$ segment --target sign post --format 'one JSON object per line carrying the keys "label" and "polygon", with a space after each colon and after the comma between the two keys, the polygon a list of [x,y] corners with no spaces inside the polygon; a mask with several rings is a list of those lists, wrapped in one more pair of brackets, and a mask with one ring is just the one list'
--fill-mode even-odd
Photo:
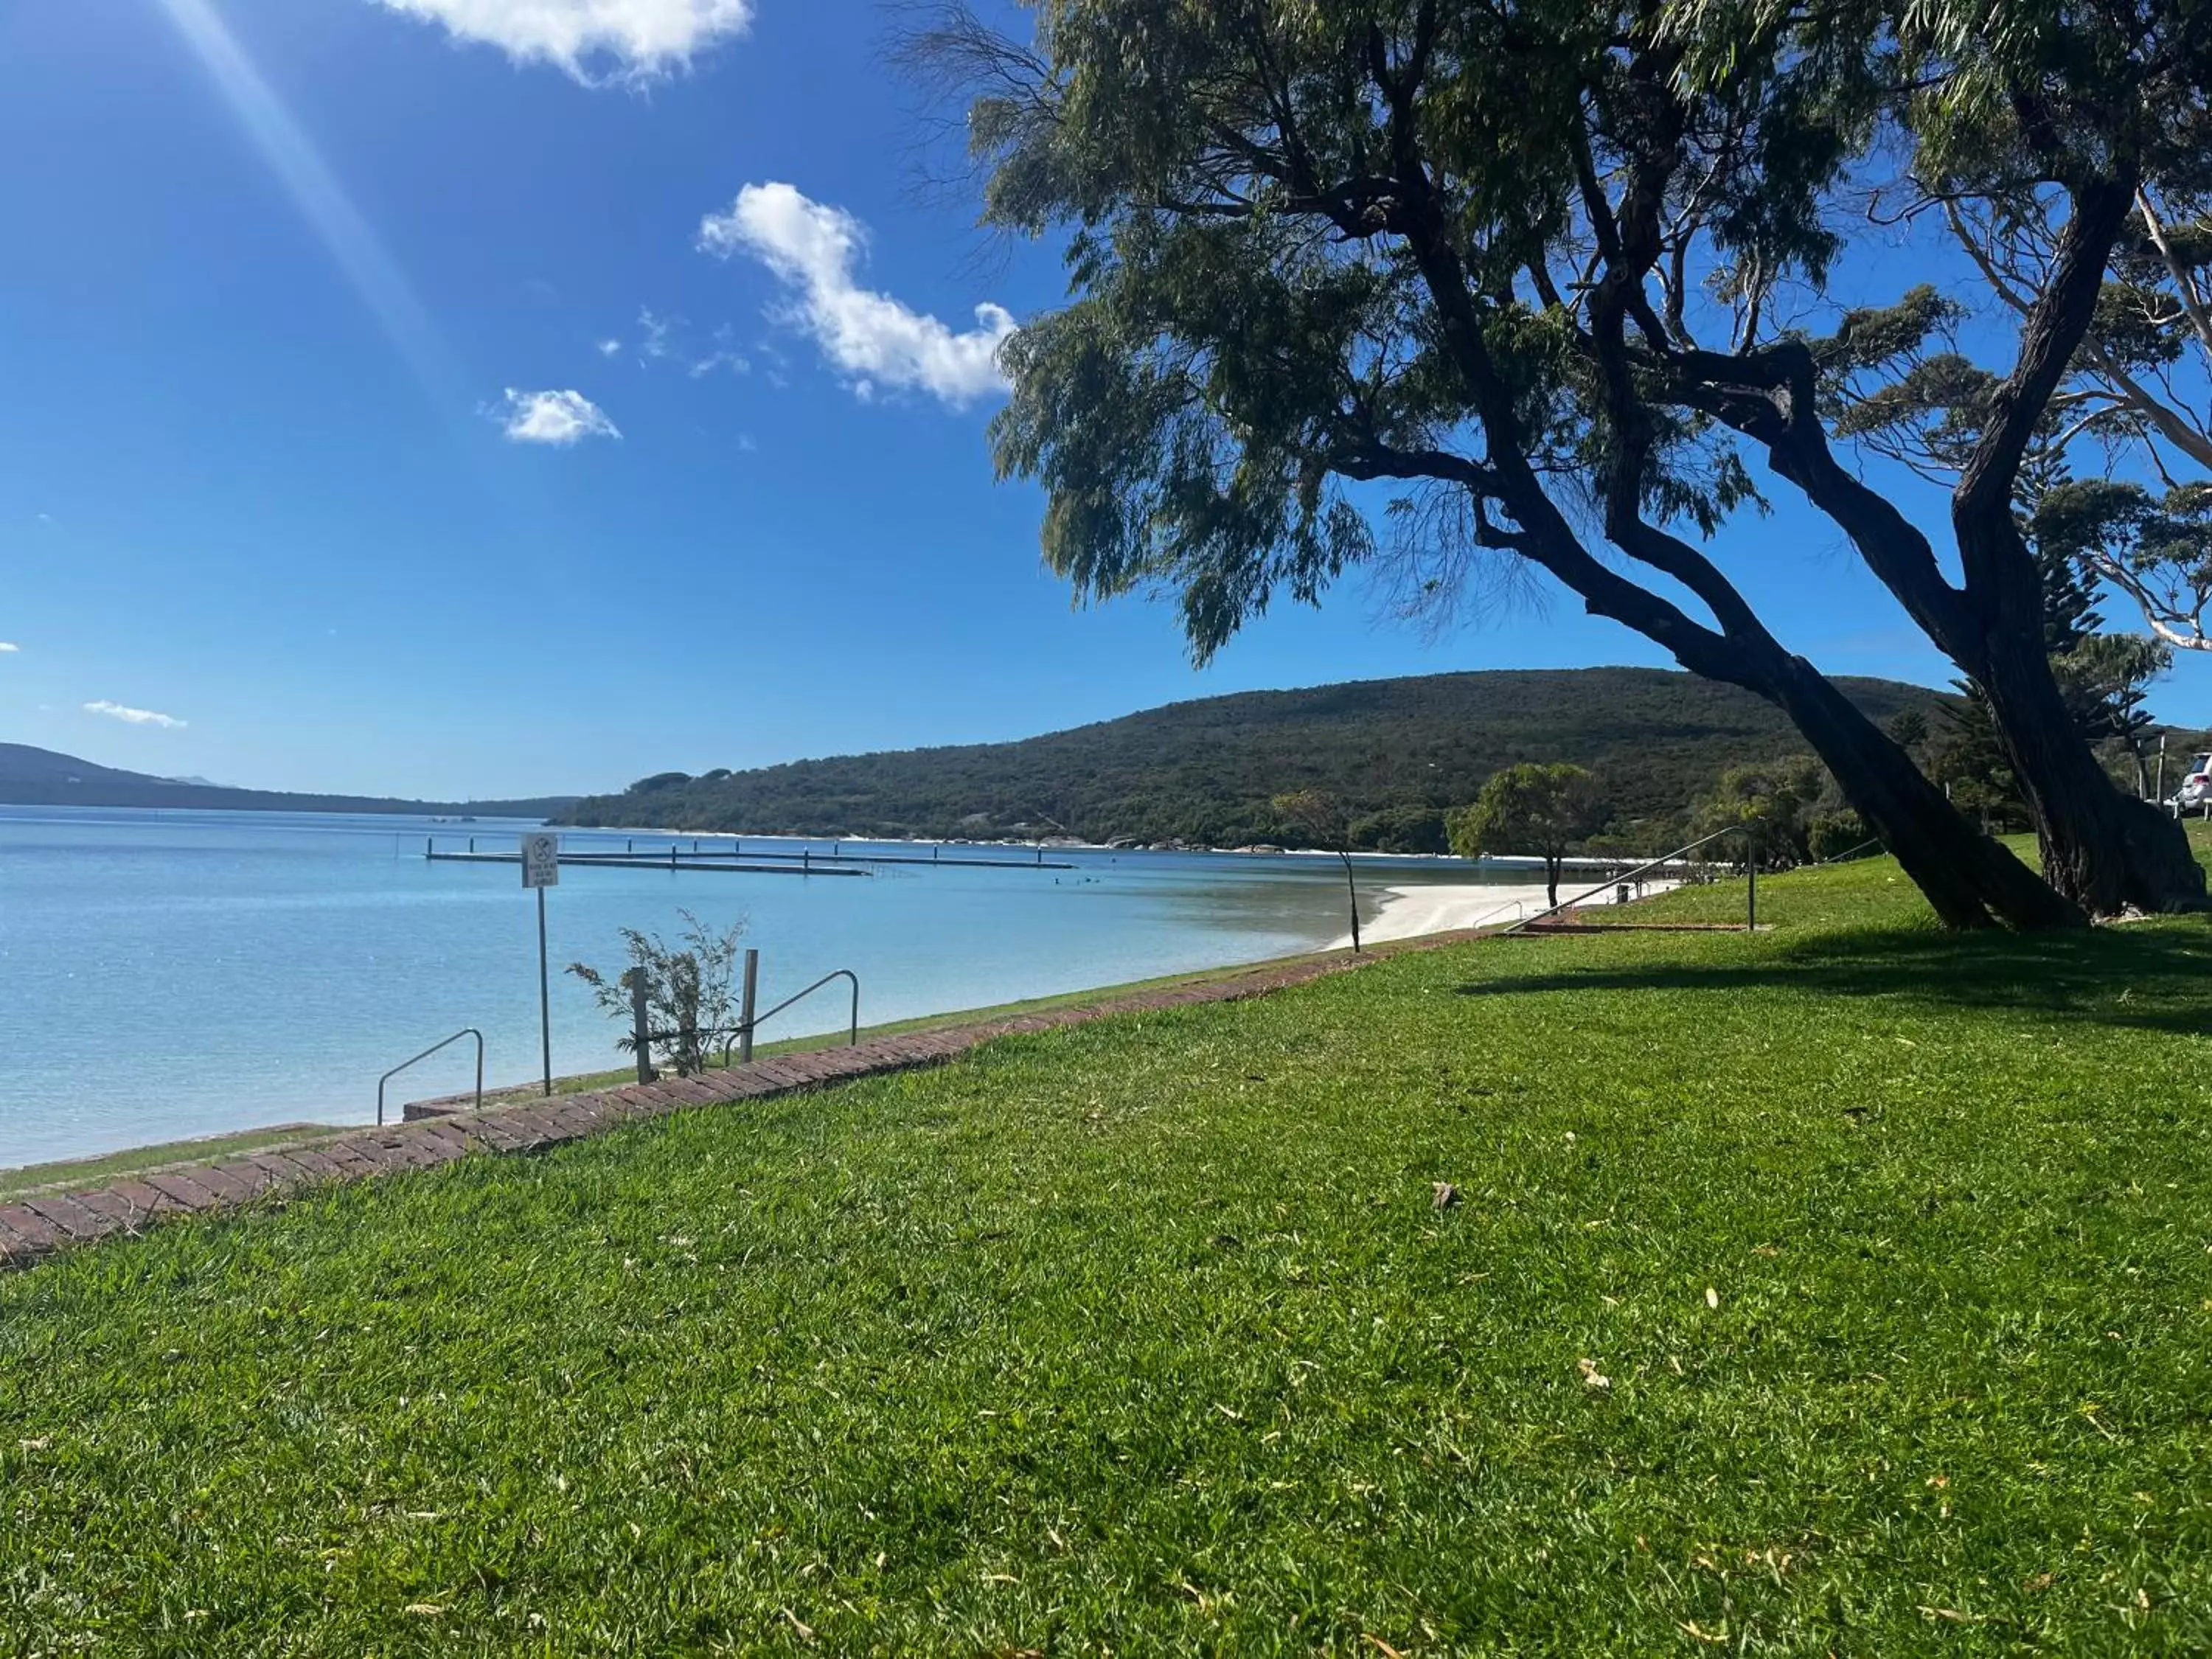
{"label": "sign post", "polygon": [[545,899],[545,889],[559,884],[559,836],[550,832],[532,832],[521,837],[521,864],[524,889],[536,891],[540,961],[541,1036],[544,1096],[552,1096],[550,1029],[550,991]]}

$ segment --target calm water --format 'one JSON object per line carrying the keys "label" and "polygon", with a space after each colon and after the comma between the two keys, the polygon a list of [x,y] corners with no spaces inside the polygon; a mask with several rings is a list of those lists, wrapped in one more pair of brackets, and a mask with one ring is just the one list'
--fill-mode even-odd
{"label": "calm water", "polygon": [[[488,1085],[528,1080],[538,1068],[536,910],[515,866],[432,863],[422,857],[427,836],[445,849],[512,850],[519,826],[321,815],[0,810],[0,1167],[270,1123],[372,1118],[378,1073],[457,1027],[477,1025],[486,1034]],[[621,926],[674,934],[684,908],[717,928],[741,917],[762,957],[763,1007],[838,967],[861,976],[864,1024],[985,1005],[1310,949],[1343,933],[1341,871],[1330,860],[1057,851],[1076,871],[880,866],[865,880],[566,866],[549,902],[554,1066],[563,1073],[617,1066],[613,1026],[562,965],[580,958],[611,974],[622,966]],[[395,1082],[393,1101],[465,1088],[473,1059],[463,1043]],[[842,1025],[842,1000],[824,992],[769,1028],[776,1036]],[[1381,860],[1374,880],[1470,879],[1467,866]],[[564,848],[622,848],[623,834],[567,832]],[[1018,849],[946,848],[946,855],[1023,858]],[[668,836],[638,836],[638,848],[666,849]]]}

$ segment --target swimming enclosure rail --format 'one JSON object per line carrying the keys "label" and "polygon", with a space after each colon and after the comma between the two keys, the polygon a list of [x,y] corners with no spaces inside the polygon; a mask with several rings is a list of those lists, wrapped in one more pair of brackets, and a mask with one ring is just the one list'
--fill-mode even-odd
{"label": "swimming enclosure rail", "polygon": [[[688,851],[672,842],[665,851],[636,852],[635,838],[626,838],[625,851],[563,848],[558,855],[560,864],[632,868],[693,869],[727,872],[865,875],[872,865],[981,868],[1073,870],[1080,866],[1066,860],[1045,860],[1042,847],[1032,860],[992,859],[962,855],[943,857],[939,848],[927,859],[915,854],[872,853],[845,856],[835,848],[825,856],[807,847],[796,851],[755,848],[750,854],[743,849],[741,838],[734,837],[728,851],[694,842]],[[466,851],[438,851],[433,837],[426,838],[425,860],[433,862],[512,864],[520,861],[520,853],[479,852],[471,836]]]}

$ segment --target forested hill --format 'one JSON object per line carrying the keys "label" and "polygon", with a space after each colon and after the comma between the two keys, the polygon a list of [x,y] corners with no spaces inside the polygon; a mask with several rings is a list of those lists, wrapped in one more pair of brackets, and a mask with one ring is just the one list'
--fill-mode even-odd
{"label": "forested hill", "polygon": [[0,743],[0,805],[393,814],[456,814],[543,819],[572,806],[574,796],[452,803],[238,789],[192,780],[169,779],[102,766],[69,755],[24,744]]}
{"label": "forested hill", "polygon": [[[836,757],[740,772],[658,775],[617,795],[586,798],[566,818],[574,824],[774,833],[988,837],[1060,826],[1087,840],[1180,841],[1216,847],[1279,841],[1285,833],[1267,805],[1275,794],[1312,787],[1337,793],[1361,821],[1360,843],[1407,851],[1434,837],[1439,811],[1471,801],[1493,770],[1522,761],[1575,761],[1601,774],[1621,823],[1672,823],[1729,767],[1806,752],[1806,745],[1782,714],[1748,693],[1680,673],[1626,667],[1578,670],[1485,672],[1354,683],[1300,690],[1242,694],[1189,702],[1027,740]],[[1940,693],[1894,682],[1846,678],[1842,688],[1875,720],[1942,701]]]}

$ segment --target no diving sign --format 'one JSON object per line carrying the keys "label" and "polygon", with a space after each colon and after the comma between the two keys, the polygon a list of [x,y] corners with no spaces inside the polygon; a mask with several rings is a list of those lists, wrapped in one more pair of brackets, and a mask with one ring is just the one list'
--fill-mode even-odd
{"label": "no diving sign", "polygon": [[521,837],[521,860],[524,888],[527,890],[557,886],[559,879],[559,837],[554,833],[531,833]]}

